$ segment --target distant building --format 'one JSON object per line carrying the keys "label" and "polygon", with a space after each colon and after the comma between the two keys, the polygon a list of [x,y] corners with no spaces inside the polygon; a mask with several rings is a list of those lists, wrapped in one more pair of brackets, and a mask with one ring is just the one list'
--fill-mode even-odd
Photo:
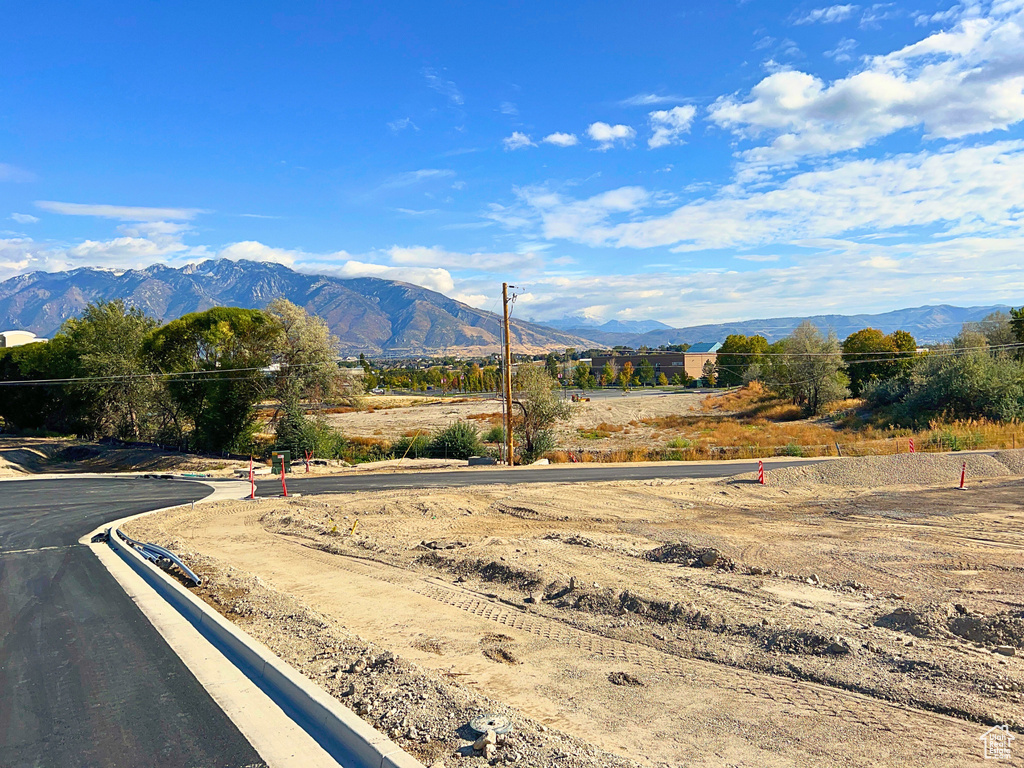
{"label": "distant building", "polygon": [[27,344],[49,341],[47,339],[38,337],[31,332],[18,330],[0,332],[0,348],[6,348],[19,346]]}
{"label": "distant building", "polygon": [[717,362],[717,353],[722,345],[717,342],[707,342],[692,345],[687,352],[664,352],[660,351],[640,352],[622,352],[615,354],[593,356],[591,367],[594,375],[599,376],[605,364],[610,362],[618,373],[627,361],[637,370],[642,360],[647,359],[654,367],[656,377],[663,372],[670,381],[675,375],[685,372],[691,379],[700,379],[703,375],[704,364],[709,360],[713,362]]}

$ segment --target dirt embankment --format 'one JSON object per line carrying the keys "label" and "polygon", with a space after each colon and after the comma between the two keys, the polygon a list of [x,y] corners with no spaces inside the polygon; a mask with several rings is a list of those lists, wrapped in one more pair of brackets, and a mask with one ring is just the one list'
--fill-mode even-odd
{"label": "dirt embankment", "polygon": [[[861,458],[823,476],[770,470],[767,488],[742,477],[736,480],[478,487],[465,490],[400,491],[215,505],[142,519],[132,526],[133,533],[184,550],[195,565],[214,574],[207,597],[372,722],[385,729],[429,764],[484,765],[471,751],[465,725],[473,714],[492,709],[513,718],[515,736],[497,752],[527,765],[875,765],[982,766],[976,738],[990,724],[1024,725],[1024,513],[1019,451],[978,462],[967,492],[954,489],[944,464],[921,463],[943,483],[864,488],[888,478],[912,479],[896,456],[888,465]],[[315,607],[316,628],[303,618],[303,605]]]}

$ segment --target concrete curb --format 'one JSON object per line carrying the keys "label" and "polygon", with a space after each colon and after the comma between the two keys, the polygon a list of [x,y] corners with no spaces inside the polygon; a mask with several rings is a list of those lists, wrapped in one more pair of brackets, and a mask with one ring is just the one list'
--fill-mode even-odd
{"label": "concrete curb", "polygon": [[162,597],[196,628],[201,634],[260,688],[342,765],[354,768],[425,768],[421,763],[274,654],[271,650],[242,631],[157,568],[146,561],[132,548],[121,541],[116,526],[108,528],[110,547]]}

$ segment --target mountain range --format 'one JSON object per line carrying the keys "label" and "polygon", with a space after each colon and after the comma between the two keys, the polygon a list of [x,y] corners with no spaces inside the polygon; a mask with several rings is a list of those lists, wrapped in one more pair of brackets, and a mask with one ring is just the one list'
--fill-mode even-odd
{"label": "mountain range", "polygon": [[786,337],[803,321],[808,320],[824,332],[834,331],[841,340],[859,330],[869,327],[888,333],[898,330],[905,330],[912,334],[920,345],[949,341],[959,332],[964,323],[979,321],[993,312],[1009,310],[1009,306],[1001,305],[962,307],[947,305],[936,305],[895,310],[876,314],[839,315],[839,314],[759,319],[677,328],[656,329],[643,333],[611,333],[587,327],[564,327],[564,332],[586,337],[603,346],[656,347],[673,344],[690,344],[707,341],[723,341],[729,334],[762,335],[770,342]]}
{"label": "mountain range", "polygon": [[[164,322],[218,305],[261,308],[280,295],[324,318],[341,341],[341,353],[397,356],[431,354],[487,355],[499,350],[501,318],[417,285],[371,277],[348,279],[300,273],[275,263],[220,259],[175,268],[159,265],[137,270],[82,268],[60,273],[32,272],[0,282],[0,329],[26,329],[42,336],[52,336],[66,319],[78,315],[90,301],[122,299]],[[841,338],[868,326],[887,333],[900,329],[911,332],[920,344],[950,340],[965,322],[974,322],[1006,306],[961,307],[941,305],[896,310],[880,314],[824,315],[762,319],[675,328],[655,320],[609,321],[599,325],[578,316],[544,323],[513,320],[510,328],[516,353],[536,353],[573,347],[581,349],[622,345],[636,348],[723,340],[730,334],[763,335],[771,342],[788,335],[806,318],[823,330],[833,330]]]}
{"label": "mountain range", "polygon": [[[259,309],[281,296],[324,318],[333,333],[340,338],[342,354],[406,355],[433,354],[484,355],[498,351],[501,331],[499,317],[419,286],[371,277],[346,279],[300,273],[276,263],[222,260],[210,260],[178,268],[156,265],[144,269],[119,271],[91,268],[52,273],[32,272],[0,282],[0,329],[25,329],[42,336],[52,336],[66,319],[78,315],[90,301],[122,299],[163,322],[220,305]],[[510,337],[517,352],[537,353],[552,349],[590,346],[587,339],[528,322],[512,320]]]}

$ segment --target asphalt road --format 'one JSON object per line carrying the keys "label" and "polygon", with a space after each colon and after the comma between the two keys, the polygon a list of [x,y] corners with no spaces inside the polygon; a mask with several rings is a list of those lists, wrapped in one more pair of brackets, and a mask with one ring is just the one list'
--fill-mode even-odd
{"label": "asphalt road", "polygon": [[228,768],[263,765],[260,757],[94,555],[76,540],[102,523],[134,513],[202,498],[210,492],[208,486],[189,482],[133,479],[65,479],[0,482],[0,766],[9,767],[66,768],[81,766]]}
{"label": "asphalt road", "polygon": [[[658,463],[610,466],[592,463],[584,464],[564,464],[541,467],[482,469],[467,469],[433,472],[398,472],[387,474],[380,472],[335,476],[305,477],[300,473],[287,476],[288,493],[314,494],[371,491],[393,489],[450,487],[466,487],[475,485],[562,482],[603,482],[629,480],[720,478],[757,471],[757,461],[746,462],[719,462],[703,464],[678,464]],[[263,476],[257,479],[257,496],[281,495],[280,478]],[[767,466],[771,469],[807,464],[807,461],[773,461]]]}

